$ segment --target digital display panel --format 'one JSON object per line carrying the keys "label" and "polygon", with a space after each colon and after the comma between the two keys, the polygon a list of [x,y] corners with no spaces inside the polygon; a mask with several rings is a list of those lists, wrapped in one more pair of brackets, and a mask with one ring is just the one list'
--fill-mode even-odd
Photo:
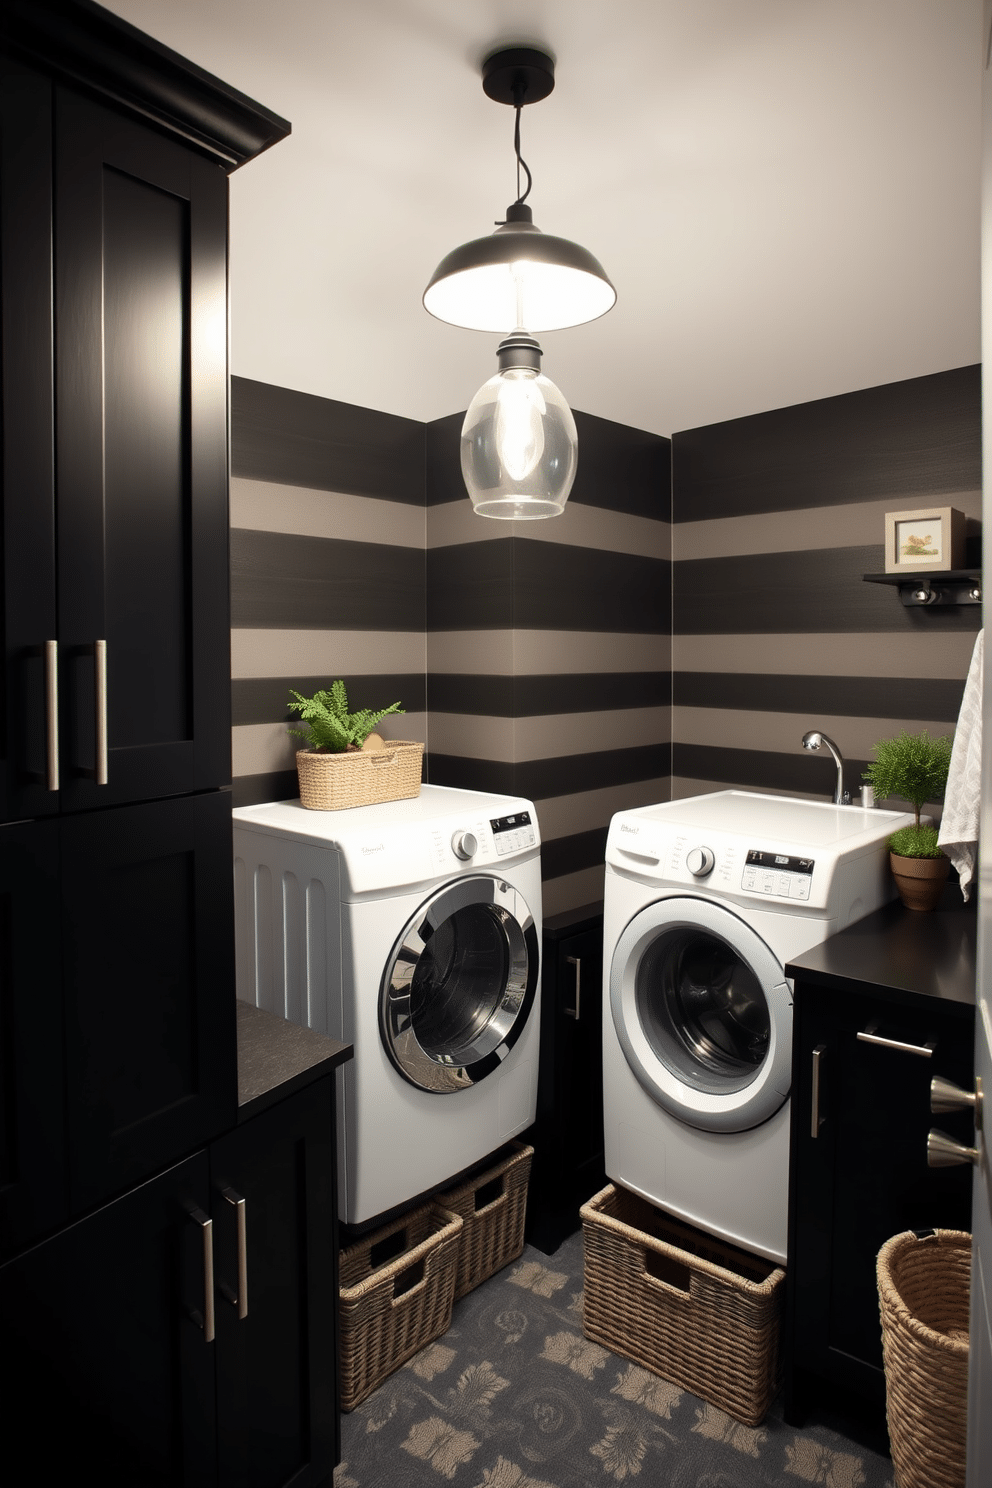
{"label": "digital display panel", "polygon": [[748,850],[746,860],[748,865],[759,866],[767,870],[775,870],[783,872],[796,872],[812,875],[814,868],[814,860],[757,850]]}
{"label": "digital display panel", "polygon": [[523,811],[501,818],[491,819],[490,824],[495,835],[507,831],[513,831],[532,824],[529,812]]}

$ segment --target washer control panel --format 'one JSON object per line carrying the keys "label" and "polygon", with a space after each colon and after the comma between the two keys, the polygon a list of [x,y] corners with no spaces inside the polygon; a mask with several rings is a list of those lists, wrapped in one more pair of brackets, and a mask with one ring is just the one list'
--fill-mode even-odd
{"label": "washer control panel", "polygon": [[750,849],[747,853],[741,881],[742,889],[770,896],[794,900],[809,900],[814,860],[766,851]]}
{"label": "washer control panel", "polygon": [[490,823],[497,854],[502,855],[519,851],[534,844],[536,839],[530,812],[525,810],[503,817],[491,819]]}

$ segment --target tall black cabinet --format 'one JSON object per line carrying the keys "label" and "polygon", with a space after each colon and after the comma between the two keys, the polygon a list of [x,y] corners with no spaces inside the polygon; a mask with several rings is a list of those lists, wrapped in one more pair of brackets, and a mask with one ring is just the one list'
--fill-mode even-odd
{"label": "tall black cabinet", "polygon": [[[3,484],[0,735],[0,1330],[17,1371],[7,1402],[4,1457],[10,1483],[56,1480],[92,1462],[108,1481],[179,1484],[309,1485],[325,1482],[336,1459],[333,1082],[328,1070],[268,1109],[239,1107],[234,985],[230,768],[227,446],[227,174],[288,133],[289,125],[88,0],[7,0],[0,18],[0,283],[2,298]],[[51,1413],[51,1435],[35,1433],[39,1409]]]}

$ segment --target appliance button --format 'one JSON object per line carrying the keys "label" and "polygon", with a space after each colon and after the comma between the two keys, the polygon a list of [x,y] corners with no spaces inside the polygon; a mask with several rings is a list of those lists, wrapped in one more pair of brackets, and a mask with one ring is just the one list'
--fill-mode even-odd
{"label": "appliance button", "polygon": [[685,863],[687,869],[693,877],[700,878],[709,874],[714,867],[715,859],[713,851],[707,847],[694,847],[686,854]]}
{"label": "appliance button", "polygon": [[464,861],[471,859],[478,850],[478,841],[474,834],[468,831],[456,831],[453,835],[451,841],[452,850],[457,858]]}
{"label": "appliance button", "polygon": [[790,897],[791,887],[791,875],[785,874],[778,875],[777,886],[777,895],[784,897]]}

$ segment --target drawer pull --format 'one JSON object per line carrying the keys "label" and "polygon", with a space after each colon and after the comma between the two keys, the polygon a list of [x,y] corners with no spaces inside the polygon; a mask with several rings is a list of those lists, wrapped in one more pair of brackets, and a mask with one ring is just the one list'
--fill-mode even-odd
{"label": "drawer pull", "polygon": [[960,1144],[939,1130],[932,1129],[928,1132],[927,1147],[927,1162],[929,1167],[938,1168],[968,1164],[979,1165],[981,1161],[981,1149]]}
{"label": "drawer pull", "polygon": [[919,1045],[883,1037],[874,1032],[875,1024],[869,1024],[867,1030],[857,1032],[857,1040],[878,1046],[926,1058],[931,1058],[934,1051],[933,1045],[929,1043],[923,1045]]}
{"label": "drawer pull", "polygon": [[94,643],[95,705],[95,781],[98,786],[108,785],[108,725],[107,702],[107,643],[105,639],[96,639]]}
{"label": "drawer pull", "polygon": [[229,1186],[221,1190],[223,1198],[236,1210],[238,1273],[237,1294],[233,1296],[227,1288],[222,1289],[228,1301],[237,1308],[237,1315],[240,1320],[248,1317],[248,1278],[246,1200]]}
{"label": "drawer pull", "polygon": [[58,741],[58,644],[56,640],[46,640],[44,646],[46,713],[46,789],[55,793],[60,787]]}
{"label": "drawer pull", "polygon": [[820,1115],[820,1097],[822,1060],[826,1050],[826,1046],[822,1044],[815,1047],[812,1052],[812,1083],[811,1106],[811,1137],[817,1140],[822,1122]]}
{"label": "drawer pull", "polygon": [[974,1108],[974,1122],[976,1129],[982,1130],[983,1104],[982,1077],[976,1077],[975,1091],[965,1090],[941,1076],[935,1076],[931,1082],[931,1111],[935,1114],[947,1113],[970,1107]]}
{"label": "drawer pull", "polygon": [[575,1001],[574,1008],[565,1008],[565,1015],[575,1018],[576,1022],[580,1021],[581,1010],[580,1006],[581,992],[581,958],[570,956],[566,958],[568,964],[575,966]]}
{"label": "drawer pull", "polygon": [[192,1207],[189,1212],[190,1219],[201,1228],[203,1253],[204,1311],[202,1315],[194,1313],[193,1318],[203,1330],[204,1342],[213,1343],[215,1336],[214,1269],[213,1252],[213,1220],[197,1207]]}

